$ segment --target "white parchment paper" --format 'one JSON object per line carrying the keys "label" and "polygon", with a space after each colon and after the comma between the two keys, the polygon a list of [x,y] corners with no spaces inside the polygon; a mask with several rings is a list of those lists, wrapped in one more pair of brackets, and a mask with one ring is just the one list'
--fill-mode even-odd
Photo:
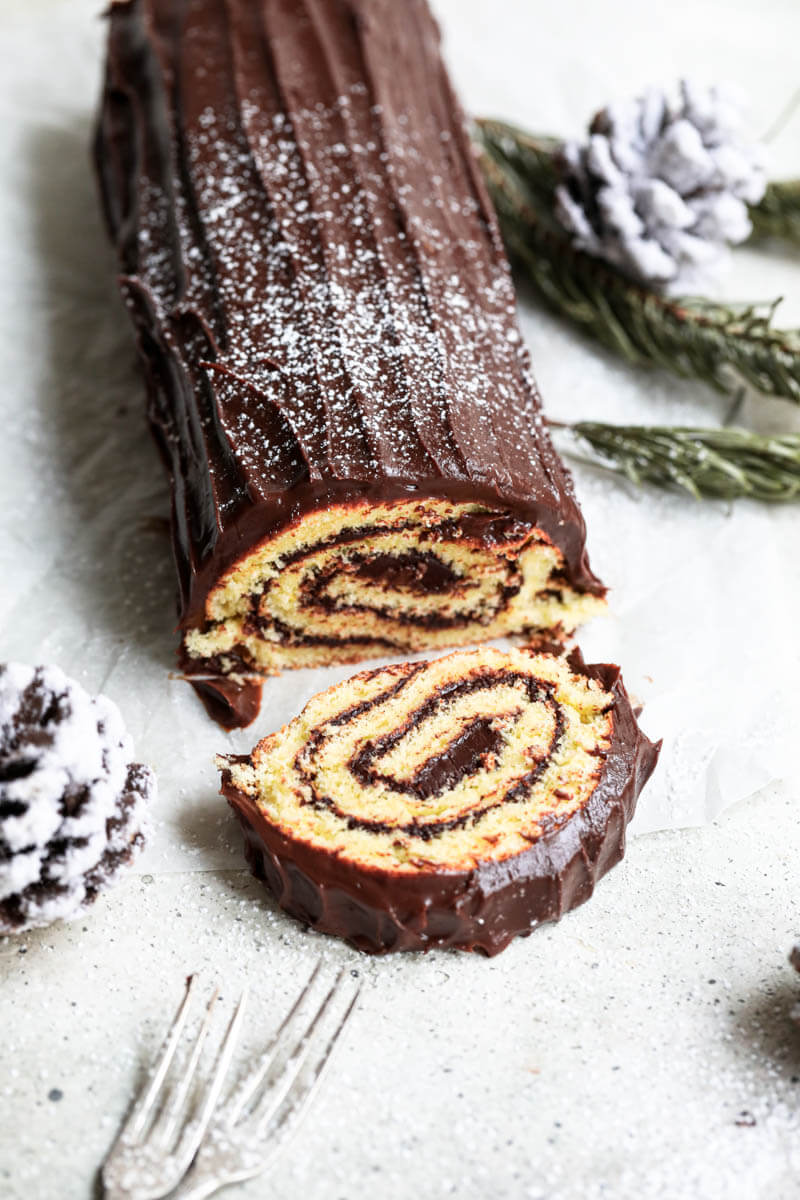
{"label": "white parchment paper", "polygon": [[[214,752],[243,749],[293,716],[313,693],[352,672],[352,667],[290,673],[265,684],[262,715],[250,729],[228,736],[211,723],[186,684],[170,678],[176,641],[173,572],[167,528],[168,496],[164,475],[144,424],[144,391],[134,360],[132,335],[114,285],[114,264],[101,228],[87,150],[99,79],[102,31],[93,0],[46,4],[47,26],[30,15],[37,6],[10,1],[10,35],[4,46],[0,216],[0,315],[3,367],[0,377],[0,658],[56,662],[92,691],[105,690],[121,707],[141,758],[155,767],[161,783],[154,832],[141,869],[149,872],[242,865],[238,837],[217,790]],[[797,770],[800,564],[799,510],[741,502],[731,506],[635,489],[601,471],[577,466],[576,483],[587,521],[593,567],[611,587],[611,616],[584,629],[579,639],[588,660],[619,661],[630,691],[645,705],[641,723],[651,736],[665,739],[660,766],[641,800],[634,832],[704,823],[777,777],[800,786]],[[574,133],[603,99],[633,91],[648,78],[626,60],[616,76],[598,63],[565,79],[563,61],[543,51],[531,85],[526,39],[491,46],[498,32],[481,18],[480,4],[438,3],[456,81],[469,108],[550,131]],[[528,302],[522,290],[522,320],[549,415],[640,422],[715,423],[730,403],[699,384],[628,368]],[[798,256],[739,251],[725,293],[753,298],[789,295],[783,320],[800,322]],[[797,415],[787,404],[749,399],[739,418],[762,430],[798,428]],[[785,97],[773,79],[758,95],[770,115]]]}

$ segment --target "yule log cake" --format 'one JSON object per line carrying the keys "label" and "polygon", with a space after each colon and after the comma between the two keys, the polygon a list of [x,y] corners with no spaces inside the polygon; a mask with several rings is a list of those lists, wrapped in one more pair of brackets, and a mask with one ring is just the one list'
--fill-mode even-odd
{"label": "yule log cake", "polygon": [[259,674],[557,627],[568,630],[597,609],[603,589],[586,560],[584,526],[567,472],[550,444],[516,319],[513,289],[497,226],[439,50],[438,30],[424,0],[119,0],[111,6],[107,72],[96,139],[96,158],[108,226],[119,254],[123,295],[134,324],[148,385],[149,416],[171,480],[174,546],[180,584],[183,664],[214,714],[227,725],[247,723],[258,709]]}
{"label": "yule log cake", "polygon": [[514,938],[587,900],[597,880],[623,856],[625,832],[639,794],[655,765],[659,750],[640,731],[616,667],[585,665],[577,652],[568,658],[517,650],[506,653],[488,648],[457,652],[431,662],[405,663],[363,672],[313,698],[294,722],[257,744],[251,756],[221,756],[222,789],[245,829],[247,856],[255,873],[266,881],[284,910],[317,929],[343,938],[372,953],[450,946],[496,954]]}

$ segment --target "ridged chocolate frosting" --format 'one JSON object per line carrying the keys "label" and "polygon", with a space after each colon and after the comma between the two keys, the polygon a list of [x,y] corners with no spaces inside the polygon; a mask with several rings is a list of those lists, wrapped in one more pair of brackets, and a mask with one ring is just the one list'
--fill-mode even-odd
{"label": "ridged chocolate frosting", "polygon": [[173,484],[173,529],[184,628],[203,624],[207,593],[223,572],[268,534],[300,515],[335,499],[429,495],[493,502],[541,527],[564,552],[568,582],[579,589],[602,592],[585,559],[584,527],[568,473],[551,446],[516,319],[513,289],[495,218],[472,154],[463,116],[440,57],[438,30],[424,0],[119,0],[111,6],[107,72],[96,139],[96,159],[108,225],[119,254],[122,292],[135,326],[149,389],[149,416]]}

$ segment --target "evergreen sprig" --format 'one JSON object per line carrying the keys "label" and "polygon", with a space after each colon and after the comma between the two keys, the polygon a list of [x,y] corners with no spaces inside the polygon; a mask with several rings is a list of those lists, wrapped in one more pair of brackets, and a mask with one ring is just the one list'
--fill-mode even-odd
{"label": "evergreen sprig", "polygon": [[[580,421],[567,424],[550,422],[556,428],[569,431],[576,448],[569,450],[574,456],[625,475],[635,484],[650,483],[661,487],[683,489],[697,498],[733,499],[742,497],[772,502],[800,501],[800,434],[763,436],[734,428],[699,428],[622,425]],[[583,445],[590,453],[580,452]]]}
{"label": "evergreen sprig", "polygon": [[770,182],[759,205],[750,206],[749,213],[753,227],[753,238],[771,237],[789,241],[800,245],[800,179]]}
{"label": "evergreen sprig", "polygon": [[683,377],[697,377],[727,393],[741,380],[757,391],[800,403],[800,330],[777,330],[772,323],[777,302],[764,305],[727,305],[699,298],[670,298],[632,282],[608,264],[575,249],[554,216],[553,193],[557,177],[557,139],[534,137],[502,122],[482,120],[474,127],[481,165],[497,211],[507,249],[543,301],[631,363],[663,367]]}

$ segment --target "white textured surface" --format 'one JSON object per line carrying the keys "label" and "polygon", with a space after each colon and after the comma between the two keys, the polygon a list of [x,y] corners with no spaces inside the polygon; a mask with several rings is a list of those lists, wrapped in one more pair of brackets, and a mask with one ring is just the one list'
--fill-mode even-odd
{"label": "white textured surface", "polygon": [[[101,30],[94,0],[4,0],[0,17],[4,62],[0,115],[3,422],[0,440],[0,658],[53,662],[120,705],[139,757],[160,774],[158,829],[141,876],[100,902],[83,922],[0,944],[1,1069],[0,1194],[19,1200],[89,1197],[92,1174],[122,1112],[184,975],[196,967],[227,980],[231,997],[247,977],[255,984],[266,1027],[274,1000],[282,1005],[319,951],[364,973],[369,983],[361,1015],[301,1139],[281,1157],[269,1187],[275,1197],[433,1196],[779,1198],[796,1195],[800,1042],[786,1015],[793,982],[784,958],[795,932],[794,889],[800,841],[793,806],[800,784],[790,762],[799,716],[784,688],[799,664],[795,597],[800,593],[797,511],[706,504],[634,490],[588,470],[577,475],[595,569],[612,585],[613,616],[581,636],[587,657],[621,661],[630,688],[644,700],[647,732],[667,738],[661,767],[641,803],[638,831],[703,822],[777,777],[784,782],[702,829],[640,838],[589,906],[491,961],[448,954],[375,963],[300,931],[238,870],[238,834],[217,795],[212,753],[243,748],[290,716],[315,691],[352,669],[294,673],[268,683],[261,717],[252,730],[228,738],[210,724],[184,684],[166,680],[172,661],[172,567],[163,521],[168,502],[160,467],[142,422],[143,397],[97,214],[86,149],[99,76]],[[738,83],[754,98],[754,129],[766,129],[795,89],[800,13],[794,0],[747,5],[718,0],[650,12],[631,0],[544,6],[513,0],[438,0],[450,65],[467,106],[549,132],[577,134],[597,106],[683,74]],[[522,321],[551,415],[639,421],[714,422],[727,404],[698,385],[627,368],[531,306]],[[800,255],[739,251],[725,292],[750,298],[788,297],[783,320],[800,323]],[[742,417],[758,427],[796,427],[787,405],[753,400]],[[798,172],[796,122],[773,147],[773,174]],[[741,1109],[754,1114],[755,1126],[734,1124]]]}

